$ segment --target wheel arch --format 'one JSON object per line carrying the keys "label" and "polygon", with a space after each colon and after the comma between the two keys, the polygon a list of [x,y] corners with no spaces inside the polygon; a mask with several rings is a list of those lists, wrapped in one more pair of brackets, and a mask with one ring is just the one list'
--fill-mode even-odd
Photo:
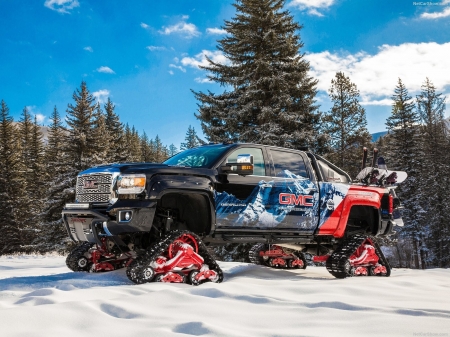
{"label": "wheel arch", "polygon": [[158,194],[158,205],[162,207],[177,210],[180,215],[180,220],[185,221],[189,231],[191,231],[197,234],[202,234],[206,235],[211,233],[214,228],[215,220],[215,208],[212,193],[203,190],[187,189],[167,189]]}

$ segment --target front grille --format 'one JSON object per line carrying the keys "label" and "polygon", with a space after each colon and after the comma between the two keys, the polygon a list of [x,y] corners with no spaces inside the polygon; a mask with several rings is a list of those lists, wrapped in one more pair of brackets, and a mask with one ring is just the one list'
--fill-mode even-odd
{"label": "front grille", "polygon": [[[109,202],[112,198],[111,192],[112,178],[112,174],[91,174],[89,175],[79,176],[77,179],[76,193],[76,197],[77,201],[82,203],[103,202]],[[86,188],[86,185],[91,187],[93,188]]]}

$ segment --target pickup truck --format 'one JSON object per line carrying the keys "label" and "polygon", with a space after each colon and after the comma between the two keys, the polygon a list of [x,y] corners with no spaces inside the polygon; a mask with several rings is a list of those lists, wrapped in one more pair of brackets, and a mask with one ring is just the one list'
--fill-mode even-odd
{"label": "pickup truck", "polygon": [[208,281],[221,282],[224,275],[207,247],[229,243],[255,243],[249,252],[250,260],[254,263],[276,268],[306,268],[305,255],[313,255],[314,262],[324,262],[329,272],[337,278],[364,275],[389,276],[391,269],[376,240],[393,234],[393,226],[402,221],[394,219],[394,211],[401,206],[395,192],[396,179],[386,180],[376,167],[363,167],[368,176],[353,184],[349,175],[325,159],[307,150],[297,150],[257,144],[235,143],[204,145],[181,152],[161,163],[123,163],[93,167],[78,174],[75,203],[66,204],[62,214],[68,234],[77,245],[67,257],[66,264],[73,271],[107,271],[125,267],[128,278],[138,284],[152,281],[169,282],[185,282],[195,285]]}

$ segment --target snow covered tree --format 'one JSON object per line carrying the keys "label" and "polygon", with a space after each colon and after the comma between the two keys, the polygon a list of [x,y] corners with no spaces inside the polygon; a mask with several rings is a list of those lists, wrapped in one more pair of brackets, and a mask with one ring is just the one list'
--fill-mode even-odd
{"label": "snow covered tree", "polygon": [[[20,141],[22,163],[26,170],[26,174],[31,170],[31,158],[30,152],[31,150],[30,145],[32,141],[32,128],[33,124],[32,119],[27,107],[24,107],[18,126]],[[25,175],[27,183],[29,180],[28,174]]]}
{"label": "snow covered tree", "polygon": [[421,136],[423,153],[422,158],[422,168],[420,174],[422,189],[421,204],[427,216],[423,218],[422,227],[428,228],[426,235],[427,246],[428,250],[425,254],[429,253],[428,257],[428,261],[431,265],[441,267],[450,267],[450,227],[448,221],[448,215],[450,212],[450,195],[448,191],[450,187],[450,178],[448,173],[450,169],[450,141],[447,129],[444,122],[445,98],[440,94],[436,93],[436,88],[427,77],[421,88],[421,92],[417,97],[417,108],[422,123],[421,130]]}
{"label": "snow covered tree", "polygon": [[110,141],[107,151],[108,162],[123,162],[127,157],[124,139],[124,129],[123,125],[120,121],[119,116],[115,112],[115,106],[109,98],[104,107],[106,115],[105,124],[106,122],[106,128],[108,132]]}
{"label": "snow covered tree", "polygon": [[23,177],[20,173],[21,161],[19,149],[19,144],[16,138],[17,130],[13,123],[13,119],[9,114],[9,109],[2,99],[0,109],[0,215],[1,213],[0,228],[2,234],[0,237],[0,254],[5,254],[19,251],[22,242],[21,237],[21,225],[18,220],[20,217],[20,204],[25,184]]}
{"label": "snow covered tree", "polygon": [[48,139],[48,143],[45,149],[45,168],[47,173],[47,177],[45,187],[46,192],[44,209],[41,215],[41,224],[39,234],[35,241],[38,250],[44,252],[46,251],[57,250],[61,251],[65,249],[65,244],[68,240],[67,233],[63,224],[61,216],[61,212],[65,204],[69,202],[73,202],[73,173],[70,167],[70,158],[65,151],[66,142],[68,138],[62,124],[59,112],[55,106],[51,116],[51,123],[49,127]]}
{"label": "snow covered tree", "polygon": [[400,78],[399,78],[392,98],[393,103],[390,117],[386,120],[386,125],[389,131],[389,135],[387,138],[386,150],[387,160],[390,169],[404,171],[408,172],[408,179],[398,186],[397,193],[402,201],[404,208],[402,215],[405,225],[399,233],[400,237],[410,239],[413,245],[414,253],[413,251],[415,268],[419,268],[419,253],[423,257],[424,252],[420,253],[418,248],[422,246],[423,236],[420,226],[424,211],[420,202],[421,196],[420,160],[421,152],[419,138],[419,117],[416,111],[414,102]]}
{"label": "snow covered tree", "polygon": [[226,21],[224,26],[227,36],[218,41],[218,48],[224,55],[228,61],[225,65],[208,59],[209,65],[202,68],[208,71],[207,78],[227,88],[221,94],[194,92],[195,97],[200,101],[197,118],[201,120],[202,128],[209,141],[217,142],[228,141],[253,142],[295,148],[306,146],[320,150],[327,137],[319,133],[321,115],[315,102],[317,80],[312,79],[308,74],[310,67],[301,50],[303,46],[299,33],[302,26],[295,22],[289,11],[283,9],[285,0],[237,0],[234,6],[238,12],[231,21]]}
{"label": "snow covered tree", "polygon": [[334,79],[332,79],[329,91],[330,100],[333,104],[332,108],[325,117],[326,125],[326,132],[330,136],[331,150],[327,157],[331,161],[354,177],[357,175],[360,169],[360,163],[361,151],[364,146],[369,146],[371,142],[371,136],[366,127],[367,124],[365,110],[359,103],[359,92],[355,84],[351,82],[349,77],[345,76],[343,72],[337,72]]}
{"label": "snow covered tree", "polygon": [[112,161],[107,157],[111,147],[110,136],[106,124],[106,118],[101,109],[100,104],[97,103],[93,115],[93,124],[92,135],[90,138],[90,145],[92,152],[92,161],[91,165],[97,165],[106,164]]}
{"label": "snow covered tree", "polygon": [[180,144],[180,150],[184,150],[196,147],[200,145],[197,134],[195,130],[195,128],[190,125],[189,125],[185,138],[185,142]]}
{"label": "snow covered tree", "polygon": [[95,107],[93,95],[89,91],[84,80],[81,84],[80,89],[77,89],[72,96],[75,102],[75,105],[69,104],[67,111],[66,122],[68,126],[68,137],[65,150],[69,155],[73,165],[74,179],[77,173],[92,166],[92,156],[95,150],[92,146],[91,142],[93,134],[92,132],[93,126],[93,115]]}

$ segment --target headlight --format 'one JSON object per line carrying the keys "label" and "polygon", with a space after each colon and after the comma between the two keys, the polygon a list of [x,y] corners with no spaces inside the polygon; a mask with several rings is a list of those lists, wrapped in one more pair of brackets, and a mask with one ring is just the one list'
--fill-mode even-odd
{"label": "headlight", "polygon": [[117,184],[118,190],[117,190],[119,194],[138,194],[144,191],[145,187],[146,180],[146,176],[143,174],[126,174],[118,177]]}

